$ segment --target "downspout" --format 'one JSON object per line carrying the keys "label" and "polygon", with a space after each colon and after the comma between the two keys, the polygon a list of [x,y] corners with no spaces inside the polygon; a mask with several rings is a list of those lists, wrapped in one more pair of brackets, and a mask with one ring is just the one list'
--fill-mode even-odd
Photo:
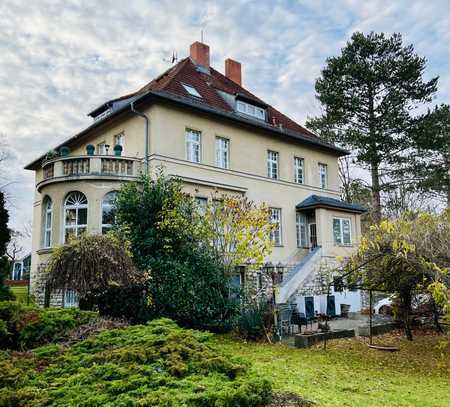
{"label": "downspout", "polygon": [[148,116],[143,113],[136,110],[135,110],[134,106],[134,102],[135,101],[131,102],[131,111],[145,120],[145,135],[144,133],[145,147],[144,168],[145,175],[148,175],[149,171],[149,158],[148,160],[149,154],[149,120]]}

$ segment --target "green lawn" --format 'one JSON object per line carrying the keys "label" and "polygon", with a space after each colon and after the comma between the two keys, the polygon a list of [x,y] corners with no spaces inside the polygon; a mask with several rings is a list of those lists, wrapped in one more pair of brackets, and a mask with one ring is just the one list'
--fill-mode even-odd
{"label": "green lawn", "polygon": [[221,349],[228,353],[244,357],[252,362],[256,371],[272,380],[275,390],[295,392],[304,398],[315,402],[319,406],[409,406],[448,406],[450,402],[450,373],[449,352],[442,354],[437,345],[443,337],[429,336],[417,336],[411,344],[398,335],[387,335],[375,341],[399,345],[401,351],[394,353],[390,353],[369,349],[362,339],[348,339],[329,342],[327,350],[323,350],[322,345],[309,349],[297,349],[283,345],[247,343],[219,335],[215,339]]}

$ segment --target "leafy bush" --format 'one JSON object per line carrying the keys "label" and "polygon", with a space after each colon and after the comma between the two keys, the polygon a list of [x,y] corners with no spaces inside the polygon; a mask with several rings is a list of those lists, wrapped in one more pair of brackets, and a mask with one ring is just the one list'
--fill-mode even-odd
{"label": "leafy bush", "polygon": [[21,303],[14,301],[5,301],[0,303],[0,348],[27,349],[50,342],[59,340],[63,338],[73,329],[88,322],[97,316],[95,312],[82,311],[75,309],[60,309],[56,308],[44,309],[40,309],[34,306],[27,306]]}
{"label": "leafy bush", "polygon": [[271,385],[267,380],[256,376],[243,361],[233,359],[218,353],[212,344],[211,334],[179,328],[174,322],[166,319],[151,321],[148,325],[139,325],[106,331],[66,348],[52,345],[36,349],[31,353],[0,356],[0,406],[33,406],[37,405],[68,406],[148,406],[159,407],[182,406],[261,407],[269,404],[271,397]]}
{"label": "leafy bush", "polygon": [[177,180],[160,174],[156,179],[144,176],[139,181],[124,184],[118,194],[116,201],[118,226],[130,243],[130,247],[136,267],[143,272],[148,272],[148,286],[150,310],[154,317],[168,317],[187,327],[220,330],[230,329],[237,313],[236,301],[230,295],[229,278],[225,275],[223,267],[214,255],[211,245],[211,241],[206,233],[194,199],[182,192],[181,183]]}
{"label": "leafy bush", "polygon": [[[152,314],[148,300],[148,292],[147,287],[140,285],[135,285],[130,287],[112,287],[104,292],[98,293],[94,293],[92,297],[98,309],[100,315],[113,318],[127,319],[131,324],[144,323],[151,319]],[[80,302],[80,308],[82,305]]]}
{"label": "leafy bush", "polygon": [[255,340],[265,337],[266,333],[270,332],[273,321],[273,315],[271,311],[270,304],[264,299],[257,301],[252,301],[246,304],[243,308],[239,320],[238,327],[239,335],[246,339]]}

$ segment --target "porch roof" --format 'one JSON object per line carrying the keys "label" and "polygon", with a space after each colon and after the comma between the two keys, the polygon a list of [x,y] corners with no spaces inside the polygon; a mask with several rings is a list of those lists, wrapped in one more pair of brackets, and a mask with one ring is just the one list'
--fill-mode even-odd
{"label": "porch roof", "polygon": [[328,197],[315,195],[312,195],[296,205],[296,210],[304,210],[322,207],[323,208],[337,209],[343,211],[357,213],[362,213],[367,212],[367,209],[357,204],[348,203],[337,199]]}

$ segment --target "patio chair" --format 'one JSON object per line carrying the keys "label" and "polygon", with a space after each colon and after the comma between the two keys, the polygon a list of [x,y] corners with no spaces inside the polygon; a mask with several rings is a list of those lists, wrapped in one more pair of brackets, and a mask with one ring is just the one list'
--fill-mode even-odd
{"label": "patio chair", "polygon": [[279,315],[279,320],[280,324],[281,332],[287,332],[290,336],[292,333],[292,329],[291,320],[292,314],[294,310],[293,306],[290,304],[284,304],[280,306]]}

